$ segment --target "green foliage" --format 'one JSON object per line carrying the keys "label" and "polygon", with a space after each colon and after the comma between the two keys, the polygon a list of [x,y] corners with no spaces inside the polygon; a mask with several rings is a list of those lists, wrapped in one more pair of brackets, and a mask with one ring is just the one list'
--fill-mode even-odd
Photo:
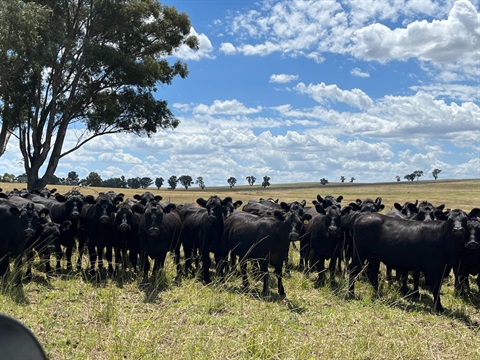
{"label": "green foliage", "polygon": [[404,180],[405,179],[409,181],[414,181],[415,177],[416,177],[415,173],[411,173],[413,174],[408,174],[404,176]]}
{"label": "green foliage", "polygon": [[[160,129],[175,128],[179,122],[170,110],[166,101],[154,97],[158,84],[170,85],[175,77],[185,78],[188,74],[187,65],[180,61],[170,63],[172,53],[182,45],[197,49],[199,40],[189,35],[191,26],[188,16],[172,7],[161,5],[157,0],[127,1],[59,1],[55,0],[35,1],[3,0],[0,5],[0,103],[9,105],[1,112],[2,128],[4,124],[10,129],[18,129],[20,148],[24,157],[29,188],[42,188],[50,175],[54,174],[60,159],[96,137],[106,134],[126,132],[149,136]],[[78,141],[69,149],[63,149],[67,128],[73,122],[83,124],[85,131],[77,137]],[[0,134],[0,150],[4,148],[6,139]],[[45,174],[41,179],[38,172],[45,167]]]}
{"label": "green foliage", "polygon": [[344,183],[346,179],[345,176],[341,176],[340,179],[341,182]]}
{"label": "green foliage", "polygon": [[88,186],[102,186],[102,180],[99,174],[95,172],[90,172],[88,176],[86,177],[85,181],[85,185]]}
{"label": "green foliage", "polygon": [[271,178],[268,176],[264,176],[263,178],[262,187],[265,188],[269,186],[270,186],[270,182]]}
{"label": "green foliage", "polygon": [[435,180],[437,180],[439,173],[443,170],[436,168],[432,171],[432,176],[433,176]]}
{"label": "green foliage", "polygon": [[157,188],[157,190],[160,189],[164,182],[164,179],[161,177],[157,177],[155,180],[155,185]]}
{"label": "green foliage", "polygon": [[237,180],[235,177],[229,177],[231,178],[227,179],[227,182],[229,185],[231,189],[236,184]]}
{"label": "green foliage", "polygon": [[140,180],[140,184],[141,188],[145,189],[149,187],[152,183],[153,185],[153,180],[151,178],[147,177],[142,177]]}
{"label": "green foliage", "polygon": [[71,185],[78,185],[79,179],[79,178],[78,174],[74,171],[70,171],[67,176],[66,180],[66,184]]}
{"label": "green foliage", "polygon": [[15,175],[14,174],[4,173],[4,174],[2,177],[0,174],[0,181],[3,182],[7,182],[7,183],[11,182],[15,179]]}
{"label": "green foliage", "polygon": [[324,185],[328,184],[328,180],[325,178],[321,178],[320,181],[321,184]]}
{"label": "green foliage", "polygon": [[135,177],[137,178],[131,178],[127,180],[127,184],[129,188],[136,189],[140,188],[141,186],[141,178],[139,177]]}
{"label": "green foliage", "polygon": [[248,182],[249,185],[252,186],[253,186],[256,180],[256,177],[252,175],[251,176],[247,176],[246,178]]}
{"label": "green foliage", "polygon": [[205,189],[205,184],[203,179],[204,178],[200,176],[196,179],[195,183],[199,185],[199,186],[202,190]]}
{"label": "green foliage", "polygon": [[173,175],[168,179],[169,189],[173,190],[176,189],[178,181],[177,176]]}
{"label": "green foliage", "polygon": [[415,172],[413,173],[417,179],[417,182],[422,175],[423,177],[423,171],[421,170],[415,170],[417,171],[413,171]]}
{"label": "green foliage", "polygon": [[186,189],[192,185],[194,184],[192,177],[188,175],[182,175],[178,178],[178,182]]}
{"label": "green foliage", "polygon": [[355,177],[351,177],[350,182],[351,183],[352,183],[357,179]]}

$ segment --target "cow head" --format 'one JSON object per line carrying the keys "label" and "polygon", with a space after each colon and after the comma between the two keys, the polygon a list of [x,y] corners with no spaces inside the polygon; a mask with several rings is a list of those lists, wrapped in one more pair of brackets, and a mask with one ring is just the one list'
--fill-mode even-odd
{"label": "cow head", "polygon": [[20,220],[24,235],[26,238],[30,238],[36,235],[37,226],[39,222],[42,217],[46,217],[50,212],[49,210],[45,208],[38,212],[35,208],[33,203],[30,203],[20,209],[18,216]]}
{"label": "cow head", "polygon": [[317,203],[315,207],[318,213],[325,215],[325,219],[327,228],[327,236],[332,237],[341,236],[341,211],[339,206],[335,205],[331,205],[326,207],[326,208]]}
{"label": "cow head", "polygon": [[291,203],[289,203],[281,202],[280,205],[281,207],[285,212],[292,211],[296,212],[299,216],[302,216],[304,213],[304,208],[306,205],[306,200],[302,200],[301,202],[295,201]]}
{"label": "cow head", "polygon": [[73,191],[68,194],[64,195],[56,193],[55,198],[56,200],[65,204],[65,213],[70,220],[74,221],[79,219],[80,213],[83,206],[84,201],[83,199],[83,195],[77,191]]}
{"label": "cow head", "polygon": [[97,198],[95,202],[96,212],[98,220],[102,224],[110,224],[112,214],[114,213],[115,209],[114,205],[111,199],[111,197],[104,193],[100,193]]}
{"label": "cow head", "polygon": [[163,219],[164,214],[164,210],[160,204],[154,200],[148,203],[145,209],[144,214],[145,224],[147,235],[150,237],[156,237],[160,235],[160,230]]}
{"label": "cow head", "polygon": [[115,214],[114,228],[122,232],[127,232],[132,230],[132,221],[133,215],[132,206],[128,203],[122,203],[118,208],[116,215]]}
{"label": "cow head", "polygon": [[146,191],[148,192],[145,192],[141,195],[136,194],[134,195],[134,199],[138,200],[140,204],[145,205],[146,205],[152,201],[160,202],[163,198],[162,196],[158,195],[154,195],[150,192]]}
{"label": "cow head", "polygon": [[309,214],[305,214],[301,216],[295,211],[289,211],[285,213],[279,210],[274,210],[273,216],[277,219],[283,222],[289,230],[288,237],[290,241],[295,241],[299,240],[302,233],[303,232],[304,222],[309,220],[313,217]]}
{"label": "cow head", "polygon": [[356,202],[359,207],[361,212],[377,212],[383,209],[384,209],[384,205],[381,203],[382,199],[381,197],[377,197],[375,201],[372,201],[374,200],[368,198],[363,201],[359,199],[356,200]]}
{"label": "cow head", "polygon": [[231,197],[225,197],[222,201],[222,207],[225,218],[229,217],[234,211],[240,207],[243,203],[242,201],[238,200],[234,202],[233,201]]}
{"label": "cow head", "polygon": [[201,206],[207,209],[208,217],[209,221],[215,222],[216,221],[220,219],[223,219],[224,215],[224,210],[222,205],[222,201],[218,196],[214,195],[211,195],[207,201],[202,198],[197,199],[197,203]]}

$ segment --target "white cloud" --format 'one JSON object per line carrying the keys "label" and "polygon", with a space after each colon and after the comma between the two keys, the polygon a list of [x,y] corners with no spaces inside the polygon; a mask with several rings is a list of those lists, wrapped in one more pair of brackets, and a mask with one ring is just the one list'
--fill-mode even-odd
{"label": "white cloud", "polygon": [[358,68],[353,68],[350,72],[351,75],[359,77],[366,78],[370,77],[370,74],[367,72],[365,72]]}
{"label": "white cloud", "polygon": [[192,60],[197,61],[206,58],[211,59],[215,58],[213,54],[213,48],[212,44],[207,35],[203,34],[198,34],[192,26],[191,28],[189,36],[197,36],[199,48],[196,51],[191,49],[186,45],[182,45],[177,51],[175,51],[173,55],[183,60]]}
{"label": "white cloud", "polygon": [[228,42],[226,43],[222,43],[220,47],[220,51],[224,53],[226,55],[232,55],[236,53],[237,51],[234,45]]}
{"label": "white cloud", "polygon": [[347,90],[343,90],[334,85],[327,85],[323,82],[316,85],[312,84],[306,85],[302,82],[296,85],[295,90],[303,94],[308,94],[316,101],[323,104],[331,102],[342,102],[354,107],[361,109],[367,109],[372,106],[373,102],[371,98],[360,89]]}
{"label": "white cloud", "polygon": [[284,74],[271,74],[269,82],[272,83],[286,83],[298,80],[299,76],[298,75]]}
{"label": "white cloud", "polygon": [[237,115],[244,114],[251,114],[260,112],[262,109],[262,107],[250,108],[245,107],[242,103],[235,99],[233,100],[227,100],[225,101],[215,100],[211,106],[206,105],[202,104],[196,106],[193,110],[193,114],[208,114],[212,115],[219,114]]}

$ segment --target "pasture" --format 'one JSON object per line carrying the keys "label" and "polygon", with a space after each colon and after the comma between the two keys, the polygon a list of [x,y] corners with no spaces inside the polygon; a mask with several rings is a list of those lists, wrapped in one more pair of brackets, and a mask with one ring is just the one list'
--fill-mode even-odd
{"label": "pasture", "polygon": [[[366,281],[357,281],[356,299],[348,299],[346,278],[341,276],[338,286],[314,287],[315,273],[304,274],[294,269],[284,276],[286,298],[280,298],[275,291],[275,280],[272,275],[272,294],[268,297],[260,297],[261,281],[251,281],[249,292],[243,292],[240,277],[232,273],[223,284],[215,281],[207,286],[193,278],[184,278],[179,286],[174,283],[175,269],[173,262],[168,257],[165,272],[148,287],[139,286],[139,279],[124,275],[114,279],[104,276],[99,279],[89,279],[81,272],[62,273],[46,279],[41,264],[34,265],[33,280],[20,287],[13,286],[4,278],[1,284],[0,311],[18,319],[28,326],[38,338],[50,359],[368,359],[480,359],[480,295],[472,277],[471,293],[464,299],[454,296],[452,275],[442,285],[442,301],[446,311],[440,316],[432,310],[432,295],[422,282],[420,300],[405,298],[398,293],[399,285],[389,285],[382,277],[379,296]],[[164,201],[180,204],[215,194],[221,197],[230,196],[245,203],[250,199],[272,198],[287,202],[306,200],[309,205],[318,195],[344,196],[343,205],[358,199],[382,197],[386,212],[397,202],[428,200],[435,205],[445,204],[447,208],[460,208],[467,211],[480,206],[480,180],[438,180],[375,184],[303,184],[273,185],[265,189],[258,186],[208,187],[201,192],[198,188],[166,190],[149,189],[152,193],[162,195]],[[111,189],[81,188],[83,194],[93,194]],[[127,198],[144,190],[121,189]],[[298,264],[299,251],[290,251],[292,263]],[[23,185],[0,183],[4,191]],[[56,186],[60,194],[69,191],[72,187]]]}

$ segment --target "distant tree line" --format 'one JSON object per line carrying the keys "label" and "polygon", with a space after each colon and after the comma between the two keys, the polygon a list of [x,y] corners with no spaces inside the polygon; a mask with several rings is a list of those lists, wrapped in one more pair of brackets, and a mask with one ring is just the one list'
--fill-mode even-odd
{"label": "distant tree line", "polygon": [[[48,184],[55,185],[91,186],[98,187],[145,189],[154,184],[157,189],[161,188],[165,182],[164,178],[160,177],[153,179],[149,177],[138,177],[126,179],[125,176],[116,177],[103,180],[97,172],[90,172],[85,179],[80,179],[78,175],[75,171],[70,171],[66,178],[61,178],[54,175],[49,178]],[[190,175],[184,175],[178,176],[173,175],[167,179],[168,189],[174,190],[179,185],[187,189],[196,183],[203,190],[206,186],[203,177],[200,176],[194,181]],[[16,176],[14,174],[4,173],[0,178],[0,182],[14,182],[23,183],[27,182],[27,174],[23,174]],[[419,180],[425,173],[421,170],[417,170],[409,174],[406,174],[403,178],[408,181]],[[232,176],[226,180],[231,189],[238,183],[236,177]],[[265,175],[261,184],[263,188],[269,187],[271,178]],[[257,180],[255,176],[251,175],[246,177],[249,186],[253,186]],[[433,179],[437,180],[441,169],[435,168],[432,172]],[[321,177],[320,182],[323,186],[329,183],[328,179]],[[341,176],[339,180],[343,183],[347,180],[345,176]],[[398,174],[396,177],[397,182],[401,182],[401,178]],[[353,183],[357,178],[351,177],[349,182]]]}

